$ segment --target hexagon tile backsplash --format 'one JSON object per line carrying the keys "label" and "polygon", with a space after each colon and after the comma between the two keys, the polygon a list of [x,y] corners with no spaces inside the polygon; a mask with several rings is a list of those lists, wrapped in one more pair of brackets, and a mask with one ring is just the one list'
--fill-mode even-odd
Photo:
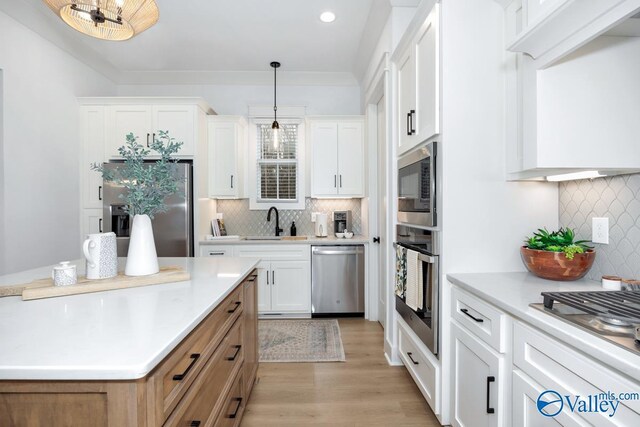
{"label": "hexagon tile backsplash", "polygon": [[572,181],[560,183],[559,190],[559,221],[561,226],[574,228],[579,239],[591,240],[591,217],[609,217],[609,245],[594,244],[597,253],[595,262],[587,277],[599,281],[602,275],[615,275],[630,279],[640,279],[640,174],[635,174],[587,180]]}
{"label": "hexagon tile backsplash", "polygon": [[[311,221],[311,212],[322,212],[328,214],[329,228],[331,230],[332,211],[352,210],[352,226],[354,234],[361,234],[362,227],[361,210],[361,199],[317,199],[305,198],[305,210],[279,210],[280,227],[285,231],[281,235],[290,236],[290,227],[293,220],[296,224],[297,236],[314,235],[314,225]],[[267,210],[249,210],[249,198],[240,200],[217,200],[217,211],[224,214],[225,226],[229,235],[254,236],[263,236],[274,235],[275,221],[273,217],[270,222],[266,222]]]}

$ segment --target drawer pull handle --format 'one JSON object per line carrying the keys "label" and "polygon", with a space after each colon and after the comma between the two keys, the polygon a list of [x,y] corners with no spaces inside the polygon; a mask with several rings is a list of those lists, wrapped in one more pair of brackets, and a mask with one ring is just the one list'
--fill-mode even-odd
{"label": "drawer pull handle", "polygon": [[407,352],[407,355],[414,365],[419,365],[419,362],[415,361],[412,356],[412,352]]}
{"label": "drawer pull handle", "polygon": [[495,377],[493,376],[488,376],[487,379],[487,392],[486,401],[487,406],[486,411],[489,415],[495,413],[495,409],[491,407],[490,402],[490,391],[491,383],[495,382]]}
{"label": "drawer pull handle", "polygon": [[483,319],[477,318],[470,314],[466,308],[464,308],[460,310],[461,312],[472,319],[476,322],[481,323],[485,322],[484,321]]}
{"label": "drawer pull handle", "polygon": [[238,413],[239,412],[242,405],[243,398],[241,397],[237,397],[232,400],[237,402],[237,405],[235,411],[231,414],[228,415],[228,419],[229,418],[233,419],[237,417]]}
{"label": "drawer pull handle", "polygon": [[239,307],[240,307],[241,303],[242,302],[238,301],[234,303],[235,305],[236,306],[232,309],[228,310],[229,315],[230,314],[236,312]]}
{"label": "drawer pull handle", "polygon": [[103,200],[102,195],[102,186],[99,186],[98,189],[98,200],[101,201]]}
{"label": "drawer pull handle", "polygon": [[191,427],[199,427],[201,423],[201,421],[197,420],[193,420],[195,421],[190,421],[192,422],[188,425]]}
{"label": "drawer pull handle", "polygon": [[249,276],[247,280],[249,282],[253,282],[255,281],[257,277],[256,275],[251,275],[253,276]]}
{"label": "drawer pull handle", "polygon": [[225,252],[221,252],[221,251],[216,252],[210,251],[209,254],[209,256],[221,256],[225,255]]}
{"label": "drawer pull handle", "polygon": [[191,360],[192,359],[190,363],[186,369],[182,374],[177,374],[173,376],[173,380],[178,381],[180,381],[184,379],[184,378],[192,368],[201,355],[197,353],[194,353],[190,355]]}
{"label": "drawer pull handle", "polygon": [[232,347],[236,349],[236,350],[233,356],[229,357],[226,358],[227,361],[234,361],[238,355],[242,347],[242,345],[236,345]]}

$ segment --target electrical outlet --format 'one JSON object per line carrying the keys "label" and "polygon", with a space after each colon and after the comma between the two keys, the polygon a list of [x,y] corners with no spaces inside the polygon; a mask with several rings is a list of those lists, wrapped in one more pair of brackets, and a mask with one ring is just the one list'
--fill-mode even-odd
{"label": "electrical outlet", "polygon": [[592,242],[594,243],[609,244],[609,218],[606,217],[602,218],[598,218],[594,217],[592,220]]}
{"label": "electrical outlet", "polygon": [[311,222],[316,222],[316,217],[317,213],[316,212],[312,212],[311,215]]}

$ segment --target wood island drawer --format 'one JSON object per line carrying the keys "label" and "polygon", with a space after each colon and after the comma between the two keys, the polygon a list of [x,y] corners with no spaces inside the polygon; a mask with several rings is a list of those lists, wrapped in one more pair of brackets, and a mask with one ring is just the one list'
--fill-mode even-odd
{"label": "wood island drawer", "polygon": [[198,425],[202,427],[211,425],[225,403],[226,392],[230,387],[234,377],[241,371],[243,360],[243,323],[240,318],[234,325],[203,369],[168,420],[165,426],[185,426]]}
{"label": "wood island drawer", "polygon": [[500,353],[505,353],[507,346],[508,334],[506,330],[507,327],[508,317],[505,313],[474,296],[463,291],[456,287],[452,288],[452,305],[451,309],[452,317],[464,326],[476,336],[488,344]]}
{"label": "wood island drawer", "polygon": [[243,310],[243,286],[238,286],[169,356],[159,365],[149,378],[149,398],[151,403],[150,408],[155,408],[155,412],[151,418],[160,424],[169,416],[200,372],[236,320],[241,317]]}
{"label": "wood island drawer", "polygon": [[238,374],[229,392],[225,398],[222,411],[219,415],[214,426],[217,427],[233,427],[239,425],[245,408],[247,399],[244,382],[244,374],[241,370]]}

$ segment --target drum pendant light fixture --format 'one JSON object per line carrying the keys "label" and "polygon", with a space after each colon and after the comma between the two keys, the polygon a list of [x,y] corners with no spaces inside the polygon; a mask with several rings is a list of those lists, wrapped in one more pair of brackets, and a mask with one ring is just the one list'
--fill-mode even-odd
{"label": "drum pendant light fixture", "polygon": [[56,13],[63,21],[76,30],[90,36],[105,40],[121,41],[127,40],[151,27],[158,21],[159,13],[155,0],[44,0],[48,7]]}
{"label": "drum pendant light fixture", "polygon": [[278,62],[275,61],[270,63],[270,65],[274,70],[274,120],[272,124],[272,134],[273,148],[278,149],[279,144],[279,140],[281,136],[281,131],[280,126],[277,120],[277,89],[276,72],[278,68],[282,65]]}

